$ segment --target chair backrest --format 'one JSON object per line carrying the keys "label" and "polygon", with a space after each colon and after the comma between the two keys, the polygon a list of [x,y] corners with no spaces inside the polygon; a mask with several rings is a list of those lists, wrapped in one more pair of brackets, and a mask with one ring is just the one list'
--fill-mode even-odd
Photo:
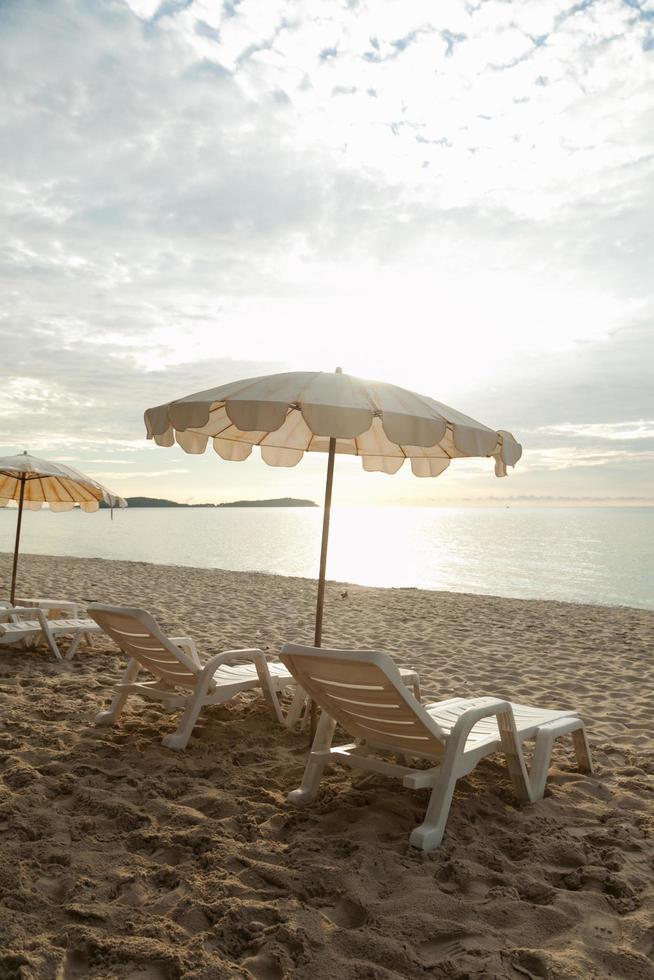
{"label": "chair backrest", "polygon": [[396,751],[400,748],[410,754],[440,755],[445,748],[446,734],[428,714],[404,683],[396,665],[387,654],[371,651],[332,650],[286,643],[279,657],[301,686],[319,706],[338,722],[353,736],[373,744]]}
{"label": "chair backrest", "polygon": [[[0,636],[4,636],[5,631],[3,628],[3,623],[15,624],[20,623],[21,615],[32,622],[36,619],[35,610],[31,607],[24,611],[24,607],[17,607],[7,601],[2,600],[0,603]],[[15,635],[15,629],[11,631]]]}
{"label": "chair backrest", "polygon": [[194,688],[201,665],[193,659],[166,637],[152,616],[145,611],[137,608],[92,603],[88,607],[88,615],[116,642],[123,652],[140,663],[143,667],[172,687]]}
{"label": "chair backrest", "polygon": [[13,604],[8,601],[0,600],[0,619],[4,621],[11,621],[11,617],[16,615],[16,609]]}

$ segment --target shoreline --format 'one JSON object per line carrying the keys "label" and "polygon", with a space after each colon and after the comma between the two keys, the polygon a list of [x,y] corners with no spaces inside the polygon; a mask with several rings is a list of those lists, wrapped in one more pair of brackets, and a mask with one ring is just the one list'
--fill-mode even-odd
{"label": "shoreline", "polygon": [[[654,608],[616,603],[587,602],[549,598],[498,595],[494,593],[458,591],[447,589],[428,588],[421,586],[387,586],[367,585],[350,581],[327,578],[325,583],[335,588],[343,588],[395,593],[424,593],[428,595],[444,595],[523,603],[545,603],[554,605],[590,608],[590,609],[621,610],[654,614]],[[129,559],[106,558],[98,556],[80,556],[21,552],[19,558],[18,575],[20,579],[21,564],[24,559],[31,560],[47,559],[65,561],[95,562],[131,566],[140,566],[164,569],[175,569],[182,571],[213,573],[244,577],[257,576],[271,580],[280,579],[317,585],[317,577],[287,575],[278,572],[274,573],[255,570],[240,570],[217,567],[212,567]],[[10,563],[13,557],[13,552],[0,550],[0,575],[5,574],[4,563]]]}
{"label": "shoreline", "polygon": [[[359,780],[340,767],[329,768],[316,802],[299,811],[288,805],[285,795],[300,783],[308,736],[276,726],[254,693],[223,706],[204,709],[185,752],[173,753],[160,743],[178,719],[155,704],[130,698],[118,726],[98,729],[92,724],[125,668],[125,658],[105,636],[63,665],[44,650],[0,649],[0,930],[0,973],[34,980],[86,976],[118,980],[204,980],[208,977],[271,980],[378,977],[388,980],[485,977],[506,980],[527,976],[557,980],[648,980],[654,968],[654,733],[652,722],[654,611],[404,589],[385,589],[327,583],[323,632],[324,646],[380,649],[419,671],[424,702],[489,694],[536,706],[577,709],[586,722],[596,770],[591,777],[577,772],[569,739],[555,745],[545,798],[528,807],[516,803],[502,756],[489,757],[457,785],[443,844],[428,855],[409,848],[408,834],[423,817],[428,795],[372,773]],[[136,605],[149,610],[170,635],[192,635],[202,658],[229,649],[258,647],[275,656],[285,641],[312,642],[316,589],[312,579],[108,560],[26,555],[19,567],[19,592]]]}

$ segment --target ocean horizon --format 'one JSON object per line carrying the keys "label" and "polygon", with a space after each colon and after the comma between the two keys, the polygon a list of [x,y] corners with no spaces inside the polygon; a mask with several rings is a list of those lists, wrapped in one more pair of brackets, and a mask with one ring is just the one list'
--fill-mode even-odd
{"label": "ocean horizon", "polygon": [[[542,599],[654,609],[651,583],[654,579],[654,507],[514,507],[508,508],[439,507],[333,507],[326,577],[331,580],[374,587],[408,587],[531,599]],[[136,508],[87,516],[76,511],[54,515],[46,509],[24,514],[20,550],[25,553],[101,558],[317,578],[323,509],[264,507],[232,508]],[[12,552],[16,519],[15,508],[0,509],[0,550]]]}

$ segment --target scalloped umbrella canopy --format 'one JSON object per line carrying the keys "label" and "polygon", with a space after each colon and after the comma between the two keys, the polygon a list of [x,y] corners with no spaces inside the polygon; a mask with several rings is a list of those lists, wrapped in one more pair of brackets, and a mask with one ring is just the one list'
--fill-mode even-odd
{"label": "scalloped umbrella canopy", "polygon": [[335,452],[361,456],[364,469],[394,474],[408,457],[414,475],[422,477],[436,476],[443,472],[454,457],[494,457],[496,476],[506,476],[506,467],[515,465],[521,455],[521,448],[509,431],[495,430],[431,398],[390,384],[362,379],[338,372],[333,373],[313,372],[291,372],[243,380],[193,394],[145,411],[147,436],[163,447],[178,443],[187,453],[203,453],[210,439],[220,457],[237,462],[248,458],[254,445],[259,447],[263,461],[272,466],[295,466],[306,452],[329,452],[331,439],[335,439]]}
{"label": "scalloped umbrella canopy", "polygon": [[78,505],[83,512],[97,512],[101,501],[111,507],[127,507],[126,501],[94,480],[71,467],[38,458],[24,452],[20,454],[0,458],[0,507],[4,507],[13,500],[18,502],[18,513],[10,599],[14,603],[17,566],[23,509],[38,510],[46,503],[55,512],[68,511]]}
{"label": "scalloped umbrella canopy", "polygon": [[394,474],[408,458],[414,475],[424,477],[440,475],[455,457],[493,457],[496,476],[502,476],[520,459],[522,448],[509,431],[495,430],[431,398],[387,383],[362,379],[337,372],[292,372],[245,379],[193,394],[147,410],[144,414],[148,437],[164,448],[179,444],[186,453],[203,453],[211,439],[214,450],[225,460],[240,461],[249,457],[253,446],[259,446],[262,459],[271,466],[295,466],[306,452],[329,452],[316,618],[315,645],[320,646],[325,572],[334,459],[336,453],[361,456],[364,470]]}

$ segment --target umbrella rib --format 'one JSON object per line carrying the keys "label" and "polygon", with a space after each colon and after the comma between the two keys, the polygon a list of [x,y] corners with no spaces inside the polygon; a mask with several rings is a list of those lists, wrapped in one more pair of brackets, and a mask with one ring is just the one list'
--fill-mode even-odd
{"label": "umbrella rib", "polygon": [[54,482],[57,487],[64,491],[64,493],[68,495],[69,499],[74,503],[75,499],[71,493],[65,485],[61,481],[60,477],[56,477]]}
{"label": "umbrella rib", "polygon": [[210,438],[220,438],[225,431],[233,425],[229,417],[225,411],[225,425]]}
{"label": "umbrella rib", "polygon": [[[77,486],[81,494],[87,494],[84,498],[85,501],[99,501],[101,497],[96,497],[92,488],[87,484],[79,483],[75,486]],[[81,501],[77,501],[78,503]]]}
{"label": "umbrella rib", "polygon": [[[228,429],[232,427],[237,428],[231,420],[226,411],[226,424],[218,431],[207,438],[223,438],[227,441],[238,443],[243,442],[237,438],[223,437],[223,433]],[[260,439],[251,445],[261,446],[260,444],[266,436],[270,434],[269,432],[264,432]],[[240,432],[244,430],[237,429]]]}
{"label": "umbrella rib", "polygon": [[88,495],[83,499],[86,501],[99,499],[94,496],[92,491],[88,485],[81,483],[76,484],[79,490],[81,495],[86,494]]}
{"label": "umbrella rib", "polygon": [[[450,460],[454,458],[447,450],[444,446],[441,446],[441,447],[444,453],[445,451],[446,457]],[[449,429],[452,434],[452,439],[454,438],[453,433],[453,428],[452,423],[448,423],[446,429],[446,430]]]}
{"label": "umbrella rib", "polygon": [[[292,411],[298,411],[299,407],[295,403],[291,403],[288,408],[285,421],[283,424],[285,424],[288,418]],[[271,431],[268,432],[264,432],[260,438],[253,445],[260,447],[262,442],[267,436],[271,435]],[[274,448],[288,448],[281,445],[281,447],[271,447]],[[271,430],[276,431],[278,430]]]}

